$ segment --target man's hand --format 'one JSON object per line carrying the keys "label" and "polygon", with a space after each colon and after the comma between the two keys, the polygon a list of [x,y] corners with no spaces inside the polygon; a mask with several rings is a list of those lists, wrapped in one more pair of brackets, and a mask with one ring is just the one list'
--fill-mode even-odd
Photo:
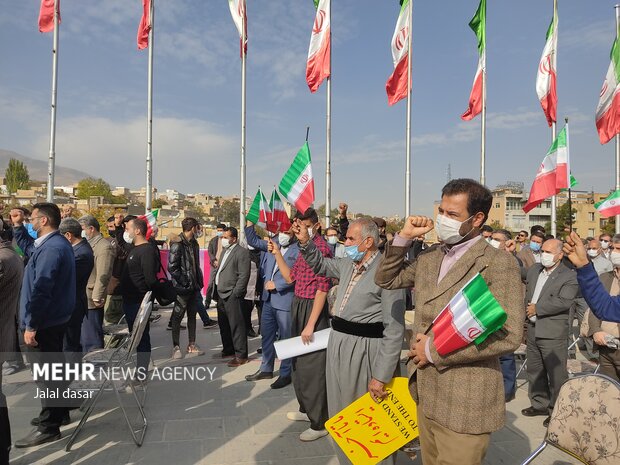
{"label": "man's hand", "polygon": [[298,240],[300,245],[304,245],[310,241],[310,237],[308,232],[308,228],[306,226],[300,219],[296,219],[293,224],[291,228]]}
{"label": "man's hand", "polygon": [[24,341],[27,346],[34,347],[38,346],[38,342],[37,342],[35,337],[36,335],[36,330],[34,331],[29,331],[27,329],[24,333]]}
{"label": "man's hand", "polygon": [[348,206],[346,203],[340,203],[338,208],[339,214],[341,218],[346,218],[347,214]]}
{"label": "man's hand", "polygon": [[425,353],[426,341],[430,338],[424,334],[418,333],[416,336],[416,341],[411,343],[411,349],[409,353],[409,357],[413,359],[414,364],[416,364],[418,368],[422,368],[430,363]]}
{"label": "man's hand", "polygon": [[536,305],[532,303],[530,303],[527,305],[526,314],[527,312],[527,317],[530,318],[536,315]]}
{"label": "man's hand", "polygon": [[378,403],[382,401],[385,395],[387,395],[384,389],[385,384],[382,382],[372,377],[368,385],[368,390],[373,400]]}
{"label": "man's hand", "polygon": [[418,237],[423,236],[434,228],[433,219],[427,217],[421,216],[409,216],[405,221],[403,229],[398,234],[405,239],[412,240]]}
{"label": "man's hand", "polygon": [[301,337],[303,344],[308,345],[313,341],[313,338],[314,328],[307,325],[304,329],[301,334]]}
{"label": "man's hand", "polygon": [[585,266],[589,263],[586,249],[582,241],[579,236],[575,232],[571,232],[569,236],[566,237],[566,241],[563,247],[563,252],[568,258],[577,268],[581,268]]}
{"label": "man's hand", "polygon": [[511,253],[514,253],[516,249],[516,242],[512,239],[505,242],[505,250]]}
{"label": "man's hand", "polygon": [[272,281],[268,281],[264,284],[264,288],[269,291],[274,290],[276,290],[276,286],[274,282]]}
{"label": "man's hand", "polygon": [[280,254],[280,251],[278,245],[273,241],[272,241],[270,237],[268,240],[268,251],[274,255],[276,255]]}
{"label": "man's hand", "polygon": [[10,216],[13,226],[17,227],[22,226],[25,220],[24,212],[22,210],[13,208],[10,212]]}
{"label": "man's hand", "polygon": [[593,334],[593,338],[595,343],[600,346],[606,346],[605,335],[606,337],[607,333],[603,331],[600,331]]}
{"label": "man's hand", "polygon": [[93,300],[93,304],[95,305],[95,308],[103,308],[105,304],[105,300]]}

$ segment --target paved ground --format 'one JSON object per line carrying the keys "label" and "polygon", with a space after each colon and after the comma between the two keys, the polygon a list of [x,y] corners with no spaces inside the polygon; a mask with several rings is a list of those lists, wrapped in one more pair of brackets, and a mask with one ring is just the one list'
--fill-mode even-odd
{"label": "paved ground", "polygon": [[[236,369],[228,368],[225,363],[213,357],[221,351],[218,329],[198,329],[198,343],[208,352],[205,356],[189,358],[173,363],[171,359],[170,332],[165,329],[170,312],[162,311],[163,318],[151,327],[155,366],[196,365],[216,368],[213,381],[176,382],[154,381],[149,384],[146,406],[148,425],[144,446],[135,447],[113,394],[105,393],[80,435],[71,452],[64,452],[65,441],[78,423],[79,411],[72,412],[72,424],[63,428],[63,440],[32,449],[13,449],[10,463],[15,465],[110,464],[188,465],[193,464],[222,465],[226,464],[289,465],[337,465],[331,440],[326,437],[311,443],[302,443],[297,436],[308,424],[291,422],[285,418],[286,411],[298,409],[292,386],[279,390],[269,389],[270,381],[246,382],[244,376],[258,370],[260,356],[255,352],[260,343],[260,338],[250,340],[253,362]],[[508,404],[506,428],[494,434],[485,465],[519,464],[543,439],[542,417],[528,418],[521,416],[520,410],[529,405],[525,386],[519,389],[516,399]],[[29,420],[38,414],[38,404],[33,398],[35,387],[27,370],[5,378],[4,392],[7,396],[14,441],[30,432]],[[555,449],[547,449],[537,460],[539,465],[564,465],[578,463]],[[398,457],[398,465],[419,465],[421,460],[412,461],[402,453]],[[182,331],[182,345],[186,345],[186,333]]]}

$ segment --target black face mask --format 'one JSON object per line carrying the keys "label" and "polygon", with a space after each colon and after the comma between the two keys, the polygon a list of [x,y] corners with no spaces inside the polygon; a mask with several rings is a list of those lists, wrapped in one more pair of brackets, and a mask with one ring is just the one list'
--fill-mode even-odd
{"label": "black face mask", "polygon": [[115,229],[108,229],[108,233],[110,236],[111,237],[115,237],[116,231]]}

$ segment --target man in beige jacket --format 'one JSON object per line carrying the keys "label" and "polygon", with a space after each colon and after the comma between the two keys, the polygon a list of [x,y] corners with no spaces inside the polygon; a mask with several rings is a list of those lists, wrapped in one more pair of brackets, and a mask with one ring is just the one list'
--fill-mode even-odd
{"label": "man in beige jacket", "polygon": [[94,266],[87,284],[88,310],[87,317],[83,320],[81,337],[84,353],[103,348],[103,323],[104,309],[107,293],[107,286],[112,274],[112,268],[115,256],[115,250],[109,241],[105,240],[100,232],[100,225],[97,219],[90,215],[85,215],[78,220],[82,227],[82,236],[87,239],[94,253]]}
{"label": "man in beige jacket", "polygon": [[[425,465],[477,465],[483,462],[490,439],[490,433],[503,428],[505,417],[505,401],[499,356],[514,352],[521,340],[524,317],[523,296],[519,268],[513,256],[505,251],[496,249],[480,238],[480,229],[487,219],[492,202],[491,191],[475,181],[468,179],[456,179],[444,186],[436,222],[427,217],[415,216],[407,218],[404,227],[387,248],[375,277],[376,283],[387,289],[415,287],[415,318],[408,370],[412,395],[418,404],[418,415],[422,460]],[[471,345],[443,356],[439,355],[434,345],[434,336],[429,330],[434,319],[477,272],[482,274],[490,290],[507,314],[508,318],[502,329],[492,334],[480,345]],[[434,228],[442,244],[434,246],[424,251],[412,263],[405,260],[409,242],[427,233]]]}

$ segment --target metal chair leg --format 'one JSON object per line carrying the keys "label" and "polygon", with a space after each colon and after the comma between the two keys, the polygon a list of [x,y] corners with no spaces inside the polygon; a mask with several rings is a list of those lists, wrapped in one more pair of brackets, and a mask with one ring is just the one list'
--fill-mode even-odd
{"label": "metal chair leg", "polygon": [[524,465],[528,465],[546,448],[547,444],[548,443],[544,442],[521,464]]}
{"label": "metal chair leg", "polygon": [[78,424],[69,439],[65,447],[65,451],[69,452],[72,446],[76,440],[79,433],[84,425],[88,419],[93,410],[96,403],[103,392],[107,382],[104,381],[97,393],[91,400],[88,405]]}

